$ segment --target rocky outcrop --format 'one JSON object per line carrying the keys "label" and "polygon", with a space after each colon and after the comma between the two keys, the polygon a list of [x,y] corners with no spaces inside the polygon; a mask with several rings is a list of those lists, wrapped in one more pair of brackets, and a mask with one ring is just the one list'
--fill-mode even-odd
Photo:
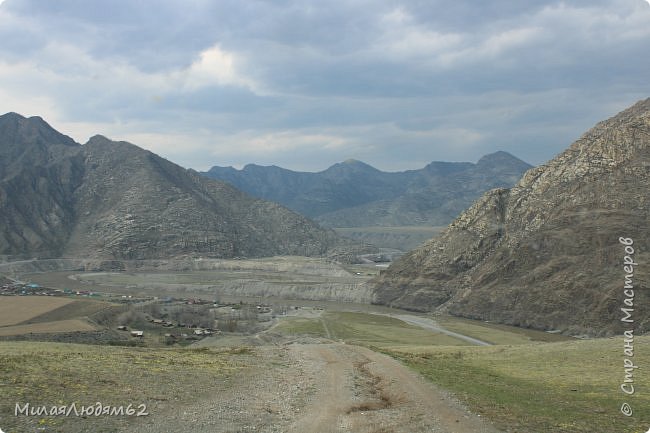
{"label": "rocky outcrop", "polygon": [[[614,117],[598,124],[557,157],[542,166],[529,170],[513,188],[491,190],[459,216],[443,233],[395,263],[374,282],[379,302],[414,309],[442,309],[462,316],[548,330],[555,329],[573,333],[603,334],[622,331],[621,313],[624,277],[623,262],[624,250],[618,238],[633,238],[637,263],[650,263],[648,250],[650,211],[650,99],[638,103]],[[635,269],[635,302],[646,307],[637,309],[636,325],[639,330],[650,330],[649,267],[640,266]]]}

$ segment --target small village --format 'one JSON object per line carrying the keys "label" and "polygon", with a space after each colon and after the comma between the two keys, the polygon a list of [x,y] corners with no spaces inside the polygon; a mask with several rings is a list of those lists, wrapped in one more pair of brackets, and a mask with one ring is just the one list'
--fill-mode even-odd
{"label": "small village", "polygon": [[[18,281],[1,277],[0,296],[41,297],[61,297],[85,299],[108,302],[121,305],[112,314],[112,318],[105,318],[98,320],[102,325],[124,333],[136,340],[144,340],[147,334],[159,336],[166,346],[178,343],[189,344],[209,336],[219,335],[223,332],[234,333],[245,333],[259,328],[258,324],[271,321],[275,317],[271,306],[267,304],[250,305],[241,303],[231,303],[221,304],[217,302],[196,297],[187,297],[183,298],[127,295],[86,290],[58,289],[42,286],[35,283]],[[285,314],[287,307],[282,307],[279,314]]]}

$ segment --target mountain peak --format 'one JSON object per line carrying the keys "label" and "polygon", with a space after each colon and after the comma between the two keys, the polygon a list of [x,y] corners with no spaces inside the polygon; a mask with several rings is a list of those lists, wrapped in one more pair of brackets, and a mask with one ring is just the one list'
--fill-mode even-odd
{"label": "mountain peak", "polygon": [[612,140],[606,132],[614,130],[636,130],[650,127],[650,98],[638,102],[614,116],[599,123],[589,130],[564,152],[567,156],[572,154],[581,159],[594,159],[608,160],[613,163],[617,163],[627,159],[642,147],[647,147],[647,143],[637,137],[632,140]]}
{"label": "mountain peak", "polygon": [[342,162],[334,164],[324,171],[327,172],[333,171],[337,172],[342,171],[346,172],[353,171],[370,171],[377,172],[380,171],[370,165],[358,160],[350,158]]}
{"label": "mountain peak", "polygon": [[15,112],[11,112],[0,116],[0,179],[10,178],[18,174],[26,167],[44,167],[58,160],[78,151],[79,145],[71,138],[56,131],[40,117],[33,117],[27,118]]}
{"label": "mountain peak", "polygon": [[511,154],[505,151],[500,150],[495,152],[488,154],[485,155],[479,159],[479,163],[482,161],[486,161],[498,159],[517,159]]}
{"label": "mountain peak", "polygon": [[9,112],[2,115],[0,115],[0,121],[11,121],[9,120],[15,121],[22,120],[26,120],[26,117],[18,113],[14,112]]}
{"label": "mountain peak", "polygon": [[33,116],[28,118],[16,112],[10,112],[0,116],[0,134],[5,144],[12,142],[16,143],[23,142],[39,143],[47,146],[55,144],[61,144],[69,146],[78,146],[78,144],[71,138],[58,132],[42,118],[39,116]]}
{"label": "mountain peak", "polygon": [[532,167],[531,165],[520,159],[505,151],[496,151],[496,152],[485,155],[479,159],[476,165],[479,166],[497,166],[502,168],[507,165],[512,165],[522,167],[524,166],[528,168]]}
{"label": "mountain peak", "polygon": [[18,113],[14,112],[9,112],[5,114],[0,116],[0,125],[6,127],[11,124],[15,127],[45,129],[49,131],[56,132],[44,119],[39,116],[32,116],[28,118]]}
{"label": "mountain peak", "polygon": [[650,130],[650,98],[640,101],[610,118],[600,122],[586,132],[565,150],[548,162],[526,173],[521,179],[518,186],[524,189],[534,187],[546,188],[545,178],[558,178],[567,183],[587,176],[610,173],[613,167],[631,163],[638,158],[639,153],[646,152],[650,143],[647,139],[646,131]]}
{"label": "mountain peak", "polygon": [[108,142],[112,142],[110,139],[103,135],[97,134],[91,137],[90,137],[87,143],[88,144],[104,144]]}

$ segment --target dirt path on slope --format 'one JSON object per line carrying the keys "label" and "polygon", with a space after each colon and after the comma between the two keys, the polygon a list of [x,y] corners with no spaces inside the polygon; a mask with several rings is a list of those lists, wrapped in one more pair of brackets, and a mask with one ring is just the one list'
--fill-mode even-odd
{"label": "dirt path on slope", "polygon": [[431,432],[458,433],[496,433],[496,429],[475,415],[471,414],[458,403],[392,358],[365,348],[340,344],[322,344],[318,345],[297,345],[291,348],[307,361],[317,382],[316,392],[312,395],[301,416],[293,423],[288,431],[294,433],[304,432],[405,433]]}
{"label": "dirt path on slope", "polygon": [[228,433],[243,432],[298,433],[499,433],[496,429],[479,417],[470,413],[451,397],[393,359],[365,348],[337,343],[320,344],[292,344],[285,346],[266,346],[253,349],[258,353],[258,364],[245,374],[226,383],[218,382],[201,386],[201,397],[194,402],[178,402],[173,407],[163,402],[150,408],[150,416],[133,422],[119,431],[138,432],[205,432]]}

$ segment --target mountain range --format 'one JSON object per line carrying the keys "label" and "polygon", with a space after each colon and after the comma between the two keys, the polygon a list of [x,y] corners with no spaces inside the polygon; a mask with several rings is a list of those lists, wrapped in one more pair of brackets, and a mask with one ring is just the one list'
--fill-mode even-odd
{"label": "mountain range", "polygon": [[280,203],[329,227],[402,226],[427,225],[433,226],[446,225],[483,193],[491,188],[512,186],[531,166],[508,153],[500,151],[483,157],[476,164],[467,162],[433,162],[422,169],[397,172],[384,172],[358,160],[348,160],[316,173],[294,171],[274,166],[246,165],[241,171],[231,167],[213,167],[203,175],[224,181],[254,196]]}
{"label": "mountain range", "polygon": [[113,259],[146,259],[196,255],[211,257],[250,257],[280,255],[322,255],[334,248],[349,244],[333,232],[322,228],[312,221],[275,203],[252,197],[223,182],[208,179],[191,170],[187,170],[133,144],[113,141],[101,136],[93,136],[84,146],[58,132],[39,117],[26,118],[16,113],[0,115],[0,254],[9,257],[83,257]]}
{"label": "mountain range", "polygon": [[[613,117],[594,126],[566,150],[544,165],[529,170],[514,187],[494,189],[486,193],[451,223],[442,234],[402,257],[373,281],[378,303],[418,310],[439,310],[470,318],[575,334],[608,335],[628,330],[631,325],[639,333],[650,330],[650,249],[650,99],[646,99]],[[633,324],[620,320],[628,314],[632,316]],[[625,267],[626,262],[633,261],[639,265]]]}

